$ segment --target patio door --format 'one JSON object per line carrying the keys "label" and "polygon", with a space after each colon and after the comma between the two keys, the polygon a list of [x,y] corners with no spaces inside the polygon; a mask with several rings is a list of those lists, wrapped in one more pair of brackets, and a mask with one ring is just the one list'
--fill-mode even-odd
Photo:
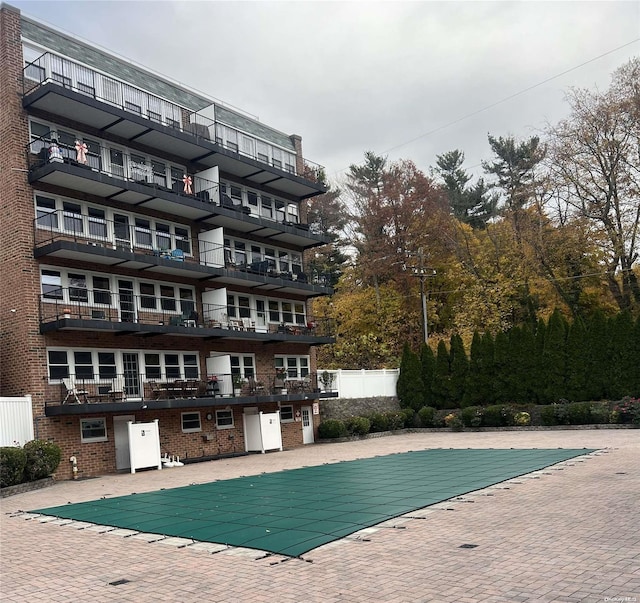
{"label": "patio door", "polygon": [[128,398],[141,398],[140,375],[138,357],[138,353],[131,353],[123,352],[122,356],[124,373],[125,387],[125,393]]}
{"label": "patio door", "polygon": [[268,329],[267,324],[267,320],[266,303],[264,299],[255,299],[256,309],[256,315],[255,328],[256,332],[262,332],[266,333]]}
{"label": "patio door", "polygon": [[131,251],[132,247],[131,240],[131,230],[128,216],[115,213],[114,216],[114,236],[116,249],[127,251]]}
{"label": "patio door", "polygon": [[314,443],[314,433],[312,415],[312,410],[310,406],[303,406],[301,409],[302,429],[303,435],[303,444],[310,444]]}
{"label": "patio door", "polygon": [[133,282],[128,280],[122,280],[118,279],[118,295],[120,315],[120,320],[123,322],[136,322],[136,315],[135,300],[133,286]]}
{"label": "patio door", "polygon": [[128,421],[135,421],[135,415],[123,415],[121,416],[114,416],[113,420],[114,436],[116,459],[116,470],[130,469],[130,452],[128,430]]}

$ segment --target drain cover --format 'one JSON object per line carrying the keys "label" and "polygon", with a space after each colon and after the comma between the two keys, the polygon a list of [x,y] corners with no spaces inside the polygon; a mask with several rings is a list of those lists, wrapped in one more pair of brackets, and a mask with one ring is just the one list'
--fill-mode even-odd
{"label": "drain cover", "polygon": [[121,579],[107,583],[110,585],[116,586],[124,584],[131,582],[130,580],[126,579]]}
{"label": "drain cover", "polygon": [[463,544],[458,548],[468,549],[472,549],[478,547],[478,545],[476,544]]}

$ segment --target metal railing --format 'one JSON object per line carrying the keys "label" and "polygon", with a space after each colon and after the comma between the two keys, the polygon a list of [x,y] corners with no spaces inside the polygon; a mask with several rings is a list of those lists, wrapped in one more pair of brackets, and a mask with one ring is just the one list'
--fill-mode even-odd
{"label": "metal railing", "polygon": [[75,144],[64,144],[48,135],[33,139],[27,146],[27,160],[31,171],[50,163],[66,163],[88,169],[120,180],[142,184],[167,192],[200,200],[206,203],[220,204],[218,183],[190,174],[190,192],[183,179],[188,175],[183,173],[172,175],[170,165],[162,163],[162,171],[155,170],[152,163],[161,163],[154,160],[149,163],[146,158],[134,153],[118,151],[115,157],[111,159],[112,149],[90,140],[83,156],[78,153]]}
{"label": "metal railing", "polygon": [[175,327],[183,328],[202,329],[202,336],[209,336],[203,330],[217,329],[226,331],[280,334],[292,336],[332,337],[335,331],[333,318],[311,317],[301,313],[286,315],[283,311],[274,322],[268,311],[261,312],[248,308],[240,310],[223,305],[203,303],[200,316],[195,300],[134,294],[129,290],[112,291],[105,289],[90,288],[88,280],[73,287],[50,287],[40,297],[40,320],[42,325],[67,319],[115,323],[130,323],[167,327],[167,333],[171,333]]}
{"label": "metal railing", "polygon": [[[47,211],[43,208],[38,207],[39,216],[34,220],[34,236],[35,246],[39,247],[58,240],[67,240],[80,243],[158,256],[179,261],[198,261],[193,257],[195,240],[188,234],[188,227],[172,224],[166,224],[168,230],[162,230],[135,223],[136,217],[123,216],[122,221],[108,220],[95,212],[91,215],[63,209]],[[150,224],[149,218],[140,216],[141,219]]]}
{"label": "metal railing", "polygon": [[63,367],[56,367],[56,376],[51,375],[45,386],[45,399],[48,405],[78,404],[119,403],[130,401],[153,401],[253,397],[279,395],[296,395],[320,392],[317,373],[300,369],[278,370],[257,373],[245,367],[245,373],[216,373],[201,375],[197,366],[183,367],[147,367],[145,372],[133,372],[117,373],[114,366],[102,366],[96,374],[89,365],[84,372],[71,373]]}
{"label": "metal railing", "polygon": [[170,127],[196,138],[212,141],[226,149],[292,174],[302,173],[308,180],[323,167],[303,158],[303,165],[298,167],[295,153],[288,149],[274,145],[225,123],[209,118],[131,85],[107,76],[63,57],[47,52],[23,68],[23,97],[48,82],[87,96],[164,126]]}

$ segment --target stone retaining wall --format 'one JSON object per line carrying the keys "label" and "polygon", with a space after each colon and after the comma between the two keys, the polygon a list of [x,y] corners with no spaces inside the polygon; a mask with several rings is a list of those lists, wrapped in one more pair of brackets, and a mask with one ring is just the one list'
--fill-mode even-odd
{"label": "stone retaining wall", "polygon": [[332,419],[345,419],[354,416],[364,416],[376,412],[398,411],[400,407],[397,397],[371,397],[369,398],[335,398],[322,400],[320,407],[320,412],[321,420]]}
{"label": "stone retaining wall", "polygon": [[0,498],[4,498],[10,496],[39,489],[53,485],[55,482],[53,477],[49,475],[49,477],[31,482],[27,482],[6,487],[0,489]]}

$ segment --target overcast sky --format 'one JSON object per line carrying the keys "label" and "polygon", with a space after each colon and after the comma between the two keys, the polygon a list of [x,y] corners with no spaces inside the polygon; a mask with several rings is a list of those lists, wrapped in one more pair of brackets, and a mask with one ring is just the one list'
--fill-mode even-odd
{"label": "overcast sky", "polygon": [[[612,71],[640,53],[640,1],[572,2],[143,2],[24,1],[7,0],[23,12],[250,113],[276,129],[302,135],[304,156],[325,166],[330,179],[334,179],[352,163],[360,163],[366,150],[414,161],[424,171],[434,164],[437,155],[456,148],[464,150],[468,169],[490,157],[486,134],[526,137],[535,134],[547,121],[555,122],[568,114],[564,96],[568,86],[607,88]],[[572,71],[455,124],[446,125],[568,70]],[[609,54],[578,68],[605,53]]]}

